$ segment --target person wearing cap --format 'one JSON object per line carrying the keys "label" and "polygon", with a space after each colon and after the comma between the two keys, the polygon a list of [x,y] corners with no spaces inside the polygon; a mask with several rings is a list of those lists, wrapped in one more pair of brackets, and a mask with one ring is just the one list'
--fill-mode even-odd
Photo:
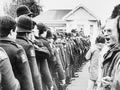
{"label": "person wearing cap", "polygon": [[[44,77],[46,81],[44,82],[46,82],[49,89],[52,90],[52,85],[53,87],[52,82],[52,80],[49,69],[47,61],[46,62],[47,55],[46,58],[43,59],[43,55],[42,58],[40,58],[42,57],[37,54],[41,53],[39,51],[39,47],[41,48],[42,46],[43,48],[43,46],[42,42],[40,42],[38,43],[36,39],[35,41],[36,37],[35,39],[33,33],[32,35],[32,39],[31,37],[32,43],[34,43],[38,44],[36,45],[34,44],[35,48],[36,48],[35,52],[36,54],[37,63],[39,68],[39,72],[40,72],[43,77],[44,75]],[[32,16],[30,15],[34,15],[29,12],[30,10],[27,6],[19,6],[16,11],[17,17],[21,16],[22,15],[26,15],[30,17]],[[43,90],[45,90],[47,89],[43,87]],[[42,84],[44,81],[45,80],[42,80]],[[41,59],[42,59],[42,60],[38,60]],[[27,9],[25,8],[27,7]],[[22,7],[22,11],[21,9]],[[36,47],[37,46],[38,46],[37,48]]]}
{"label": "person wearing cap", "polygon": [[17,35],[16,42],[21,45],[22,45],[24,49],[26,52],[28,59],[32,75],[33,82],[35,90],[42,90],[42,87],[41,76],[39,72],[36,60],[35,51],[34,47],[30,41],[29,38],[30,40],[30,35],[32,31],[33,27],[34,29],[35,22],[33,20],[32,21],[30,17],[23,15],[22,15],[18,17],[17,24],[17,28],[16,26],[17,31]]}
{"label": "person wearing cap", "polygon": [[[5,50],[9,57],[13,70],[15,76],[18,80],[20,83],[20,90],[34,90],[32,79],[31,73],[27,57],[25,52],[22,46],[16,43],[15,40],[15,36],[14,37],[13,39],[13,35],[15,35],[16,35],[16,22],[12,17],[8,16],[0,16],[0,47],[1,47]],[[11,82],[12,84],[12,81]]]}

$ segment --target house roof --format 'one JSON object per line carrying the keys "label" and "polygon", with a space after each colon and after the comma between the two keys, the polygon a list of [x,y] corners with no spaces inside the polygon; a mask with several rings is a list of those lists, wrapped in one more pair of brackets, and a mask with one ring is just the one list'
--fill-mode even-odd
{"label": "house roof", "polygon": [[49,10],[39,15],[34,18],[35,21],[39,21],[40,19],[41,23],[43,21],[49,21],[47,22],[52,21],[61,21],[63,17],[69,13],[69,12],[73,10],[71,9],[51,9],[53,10]]}
{"label": "house roof", "polygon": [[63,17],[63,20],[67,20],[67,18],[73,14],[78,10],[80,9],[84,9],[84,11],[85,11],[91,16],[95,19],[92,20],[98,20],[98,18],[92,11],[87,8],[82,4],[79,4],[78,6],[73,9],[73,10]]}
{"label": "house roof", "polygon": [[[79,4],[76,8],[72,9],[52,9],[42,13],[34,18],[33,20],[35,20],[37,22],[44,22],[45,24],[45,22],[49,23],[53,22],[54,23],[64,23],[65,21],[66,20],[67,20],[69,16],[71,16],[77,11],[80,9],[85,10],[83,11],[87,12],[87,15],[90,16],[90,20],[98,20],[98,19],[95,14],[83,5],[81,4]],[[82,15],[83,17],[80,18],[84,18],[84,16],[85,15]]]}

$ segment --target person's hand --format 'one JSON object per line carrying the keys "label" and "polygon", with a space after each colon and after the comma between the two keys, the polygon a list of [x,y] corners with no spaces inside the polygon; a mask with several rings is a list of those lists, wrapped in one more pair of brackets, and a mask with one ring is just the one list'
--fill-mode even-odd
{"label": "person's hand", "polygon": [[60,82],[61,85],[65,85],[65,79],[61,80],[61,84]]}
{"label": "person's hand", "polygon": [[53,90],[54,88],[54,86],[52,86],[51,85],[50,90]]}
{"label": "person's hand", "polygon": [[103,87],[106,87],[111,85],[112,79],[111,77],[107,76],[102,78],[102,83]]}

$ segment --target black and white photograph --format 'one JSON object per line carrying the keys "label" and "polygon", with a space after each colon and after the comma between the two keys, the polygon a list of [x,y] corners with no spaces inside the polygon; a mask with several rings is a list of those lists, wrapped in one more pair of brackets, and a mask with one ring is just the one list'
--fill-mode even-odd
{"label": "black and white photograph", "polygon": [[120,90],[120,0],[0,0],[0,90]]}

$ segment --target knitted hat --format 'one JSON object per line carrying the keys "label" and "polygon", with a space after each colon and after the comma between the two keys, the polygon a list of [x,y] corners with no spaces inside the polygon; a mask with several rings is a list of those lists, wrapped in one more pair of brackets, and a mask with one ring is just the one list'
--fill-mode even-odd
{"label": "knitted hat", "polygon": [[21,15],[25,15],[29,16],[33,14],[30,10],[26,5],[20,5],[16,10],[17,17],[19,17]]}
{"label": "knitted hat", "polygon": [[36,24],[30,17],[23,15],[22,15],[18,17],[17,23],[17,27],[21,28],[23,29],[20,29],[16,32],[31,32],[34,27]]}

